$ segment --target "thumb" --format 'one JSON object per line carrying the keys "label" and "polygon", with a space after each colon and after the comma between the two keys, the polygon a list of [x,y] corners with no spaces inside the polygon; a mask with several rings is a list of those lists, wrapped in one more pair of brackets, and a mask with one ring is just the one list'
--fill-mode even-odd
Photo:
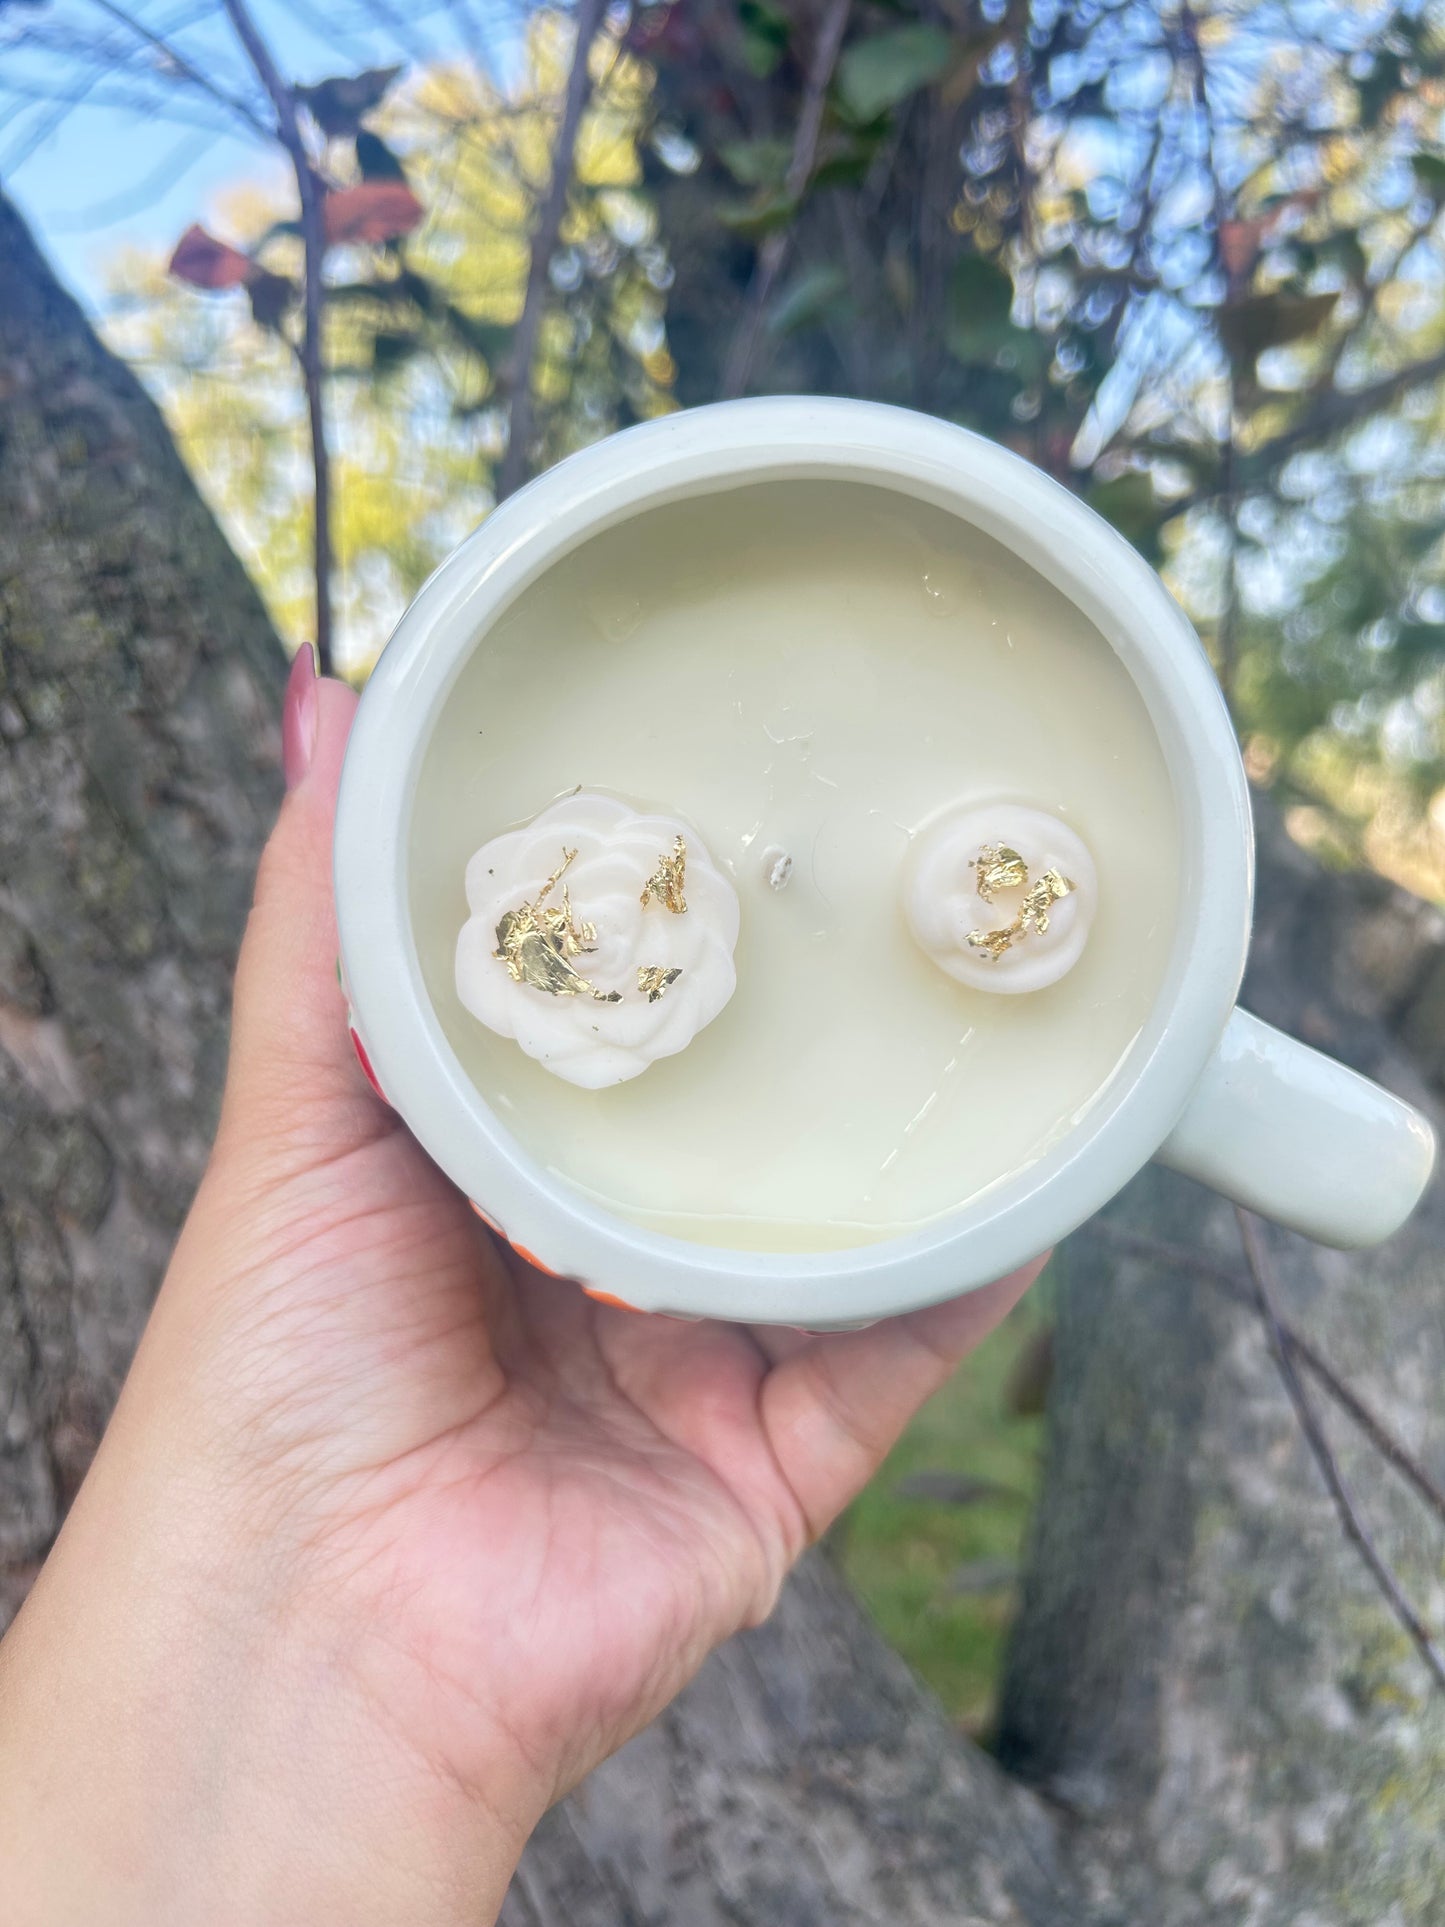
{"label": "thumb", "polygon": [[253,1151],[281,1150],[288,1159],[333,1154],[376,1132],[376,1103],[366,1086],[349,1043],[345,1000],[336,977],[338,951],[331,870],[334,816],[343,755],[357,701],[354,692],[339,681],[317,678],[311,646],[302,645],[287,683],[282,722],[283,756],[288,789],[278,820],[262,855],[235,981],[230,1058],[221,1130],[243,1137]]}

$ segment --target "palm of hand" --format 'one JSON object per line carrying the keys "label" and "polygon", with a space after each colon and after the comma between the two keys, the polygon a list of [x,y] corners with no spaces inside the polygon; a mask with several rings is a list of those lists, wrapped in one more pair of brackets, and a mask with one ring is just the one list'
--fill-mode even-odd
{"label": "palm of hand", "polygon": [[331,1126],[337,1136],[224,1242],[257,1253],[264,1287],[227,1293],[217,1337],[215,1386],[245,1388],[237,1427],[251,1443],[267,1534],[297,1546],[297,1586],[314,1590],[377,1699],[417,1753],[467,1781],[480,1776],[499,1728],[568,1784],[659,1709],[719,1639],[766,1612],[791,1561],[856,1480],[858,1444],[838,1441],[839,1493],[819,1495],[789,1462],[813,1447],[785,1379],[780,1401],[769,1354],[807,1350],[800,1336],[651,1318],[592,1303],[575,1285],[543,1276],[498,1244],[407,1136],[368,1105],[359,1137],[354,1095]]}
{"label": "palm of hand", "polygon": [[544,1773],[550,1799],[658,1712],[718,1641],[766,1614],[793,1559],[869,1475],[906,1416],[1023,1288],[1018,1280],[936,1311],[825,1339],[779,1330],[649,1317],[593,1303],[574,1284],[545,1277],[498,1244],[402,1129],[352,1091],[333,1107],[317,1150],[226,1242],[256,1255],[263,1288],[225,1294],[214,1383],[245,1390],[237,1421],[255,1456],[267,1535],[295,1546],[296,1589],[313,1597],[372,1698],[416,1756],[468,1785],[484,1781],[501,1734]]}
{"label": "palm of hand", "polygon": [[643,1316],[592,1302],[573,1284],[539,1274],[498,1243],[363,1082],[346,1044],[343,1009],[325,960],[335,943],[326,870],[335,787],[351,698],[325,683],[312,775],[291,797],[265,859],[237,983],[231,1080],[217,1149],[146,1342],[190,1380],[204,1437],[222,1440],[248,1531],[268,1568],[286,1576],[279,1610],[341,1654],[401,1743],[452,1780],[478,1787],[494,1774],[498,1736],[530,1768],[544,1803],[658,1711],[723,1637],[767,1612],[794,1557],[864,1483],[913,1411],[1018,1298],[1038,1267],[952,1303],[833,1337]]}

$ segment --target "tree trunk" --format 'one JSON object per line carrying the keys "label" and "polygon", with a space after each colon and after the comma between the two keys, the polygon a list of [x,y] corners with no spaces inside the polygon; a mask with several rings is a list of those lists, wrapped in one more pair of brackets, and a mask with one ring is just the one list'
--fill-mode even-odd
{"label": "tree trunk", "polygon": [[14,211],[0,198],[0,1626],[45,1552],[103,1425],[208,1149],[223,1067],[230,982],[259,848],[279,797],[277,702],[285,661],[257,596],[180,463],[159,413],[128,369],[105,350],[72,300],[58,288]]}
{"label": "tree trunk", "polygon": [[1045,1802],[1011,1782],[990,1758],[958,1736],[935,1701],[865,1619],[821,1554],[806,1559],[768,1624],[724,1647],[669,1710],[548,1817],[528,1848],[502,1916],[503,1927],[888,1927],[983,1927],[986,1922],[1072,1927],[1081,1920],[1081,1896],[1060,1852],[1060,1833]]}
{"label": "tree trunk", "polygon": [[[1000,1758],[1070,1815],[1090,1847],[1091,1878],[1112,1903],[1102,1916],[1166,1927],[1217,1921],[1404,1927],[1445,1918],[1445,1703],[1342,1530],[1283,1393],[1255,1310],[1175,1267],[1126,1258],[1086,1230],[1066,1250],[1046,1477],[1004,1697]],[[1379,1078],[1445,1121],[1419,1066],[1438,1071],[1445,1034],[1445,948],[1439,916],[1373,876],[1330,876],[1285,839],[1273,810],[1262,811],[1259,901],[1247,1006]],[[1445,1485],[1445,1186],[1437,1178],[1415,1220],[1384,1248],[1347,1256],[1267,1232],[1285,1312]],[[1445,1629],[1441,1526],[1345,1420],[1327,1411],[1328,1435],[1375,1538],[1438,1633]],[[1238,1265],[1241,1245],[1233,1211],[1188,1181],[1148,1171],[1103,1220]]]}
{"label": "tree trunk", "polygon": [[[1445,1708],[1341,1533],[1247,1303],[1183,1268],[1122,1254],[1105,1239],[1121,1229],[1237,1265],[1238,1230],[1228,1208],[1184,1180],[1150,1170],[1063,1252],[1048,1463],[1005,1689],[998,1760],[967,1744],[858,1612],[821,1556],[806,1561],[770,1624],[726,1647],[670,1711],[544,1822],[505,1906],[509,1927],[893,1926],[1408,1927],[1441,1915]],[[283,662],[257,600],[183,472],[155,409],[53,283],[13,214],[0,203],[0,1331],[0,1571],[17,1599],[86,1464],[206,1151],[221,1076],[228,983],[256,855],[279,790],[274,715]],[[1265,808],[1252,1007],[1438,1109],[1419,1076],[1445,1082],[1445,932],[1436,916],[1375,878],[1328,876],[1291,846]],[[1270,1234],[1290,1312],[1442,1479],[1445,1475],[1445,1318],[1439,1281],[1445,1193],[1438,1185],[1415,1223],[1386,1250],[1349,1260]],[[1330,1433],[1377,1537],[1437,1626],[1445,1622],[1439,1533],[1398,1480],[1331,1416]]]}

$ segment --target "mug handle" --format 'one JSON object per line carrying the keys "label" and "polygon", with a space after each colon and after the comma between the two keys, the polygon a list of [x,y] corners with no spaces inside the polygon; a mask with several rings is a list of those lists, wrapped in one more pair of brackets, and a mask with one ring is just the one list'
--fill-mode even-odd
{"label": "mug handle", "polygon": [[1156,1154],[1157,1162],[1207,1185],[1234,1202],[1321,1243],[1348,1250],[1377,1243],[1399,1229],[1421,1198],[1435,1161],[1435,1134],[1421,1113],[1368,1079],[1237,1008],[1182,1117]]}

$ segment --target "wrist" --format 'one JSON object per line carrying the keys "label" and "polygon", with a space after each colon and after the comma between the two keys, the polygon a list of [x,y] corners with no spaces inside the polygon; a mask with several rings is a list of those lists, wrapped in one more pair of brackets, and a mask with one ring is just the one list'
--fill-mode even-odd
{"label": "wrist", "polygon": [[255,1550],[238,1557],[214,1534],[149,1532],[144,1519],[103,1505],[107,1468],[99,1463],[32,1597],[0,1648],[0,1887],[15,1927],[84,1920],[93,1927],[307,1923],[323,1920],[476,1927],[499,1910],[513,1866],[547,1796],[500,1741],[475,1783],[463,1783],[417,1753],[365,1691],[350,1628],[321,1612],[288,1610],[284,1593],[259,1601],[242,1576],[257,1569]]}

